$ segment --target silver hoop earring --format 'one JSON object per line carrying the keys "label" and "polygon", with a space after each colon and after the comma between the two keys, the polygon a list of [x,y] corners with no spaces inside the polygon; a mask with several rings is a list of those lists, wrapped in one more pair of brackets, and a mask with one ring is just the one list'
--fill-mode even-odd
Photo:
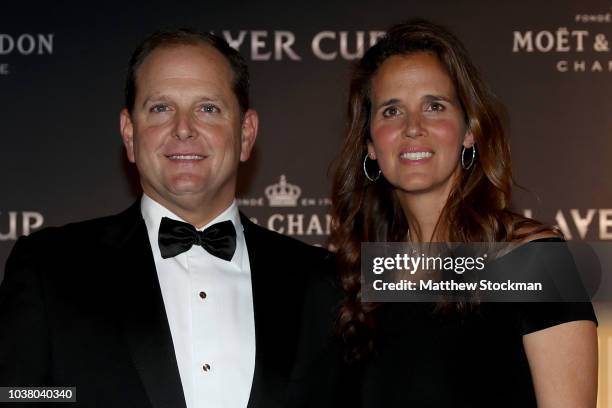
{"label": "silver hoop earring", "polygon": [[379,168],[378,173],[375,178],[370,177],[367,170],[366,163],[369,156],[366,154],[364,158],[363,165],[363,170],[366,177],[366,178],[372,182],[376,182],[379,179],[381,174],[381,170]]}
{"label": "silver hoop earring", "polygon": [[475,144],[471,147],[472,153],[471,161],[466,166],[465,159],[465,155],[466,149],[465,145],[462,149],[461,156],[461,162],[463,169],[468,170],[471,168],[475,161],[476,151],[476,146]]}

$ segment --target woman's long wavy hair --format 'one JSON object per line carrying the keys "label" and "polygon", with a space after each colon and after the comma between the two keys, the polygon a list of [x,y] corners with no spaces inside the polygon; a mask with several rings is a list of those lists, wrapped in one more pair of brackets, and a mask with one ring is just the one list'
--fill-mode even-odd
{"label": "woman's long wavy hair", "polygon": [[425,52],[435,55],[445,67],[455,87],[464,115],[468,129],[473,135],[477,151],[476,160],[470,169],[461,172],[440,215],[434,233],[435,238],[452,242],[492,242],[517,240],[528,234],[518,232],[528,225],[542,231],[545,227],[510,210],[511,194],[513,183],[505,113],[471,61],[463,44],[444,27],[422,20],[413,21],[393,26],[379,42],[368,50],[355,66],[351,78],[348,106],[348,132],[342,148],[335,162],[332,197],[332,228],[330,243],[337,253],[337,264],[341,283],[346,295],[338,317],[337,330],[346,346],[348,360],[359,360],[373,349],[375,321],[373,312],[380,304],[361,302],[360,255],[362,242],[388,242],[405,241],[408,229],[407,220],[392,187],[382,176],[375,183],[367,179],[362,168],[370,135],[371,102],[370,95],[371,80],[381,65],[391,56]]}

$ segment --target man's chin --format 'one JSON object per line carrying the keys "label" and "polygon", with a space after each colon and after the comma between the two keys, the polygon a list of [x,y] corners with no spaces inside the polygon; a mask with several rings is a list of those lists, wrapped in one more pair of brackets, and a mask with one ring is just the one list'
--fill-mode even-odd
{"label": "man's chin", "polygon": [[195,198],[205,196],[207,195],[208,190],[205,185],[201,184],[183,183],[176,185],[169,185],[152,187],[150,186],[142,186],[143,192],[152,198],[170,203],[181,200],[188,199],[191,197]]}
{"label": "man's chin", "polygon": [[194,175],[190,174],[188,175],[183,175],[176,177],[172,178],[166,185],[165,189],[173,194],[178,195],[185,195],[202,193],[208,190],[207,186],[210,184],[202,175]]}
{"label": "man's chin", "polygon": [[172,196],[180,197],[201,196],[206,194],[208,190],[203,186],[181,186],[179,187],[175,187],[168,190]]}

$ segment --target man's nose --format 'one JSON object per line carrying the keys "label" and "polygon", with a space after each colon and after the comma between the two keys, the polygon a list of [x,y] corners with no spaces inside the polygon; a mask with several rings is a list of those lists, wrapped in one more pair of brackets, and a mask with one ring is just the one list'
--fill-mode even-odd
{"label": "man's nose", "polygon": [[193,120],[192,115],[188,112],[179,112],[176,117],[175,132],[175,136],[180,140],[185,140],[195,136],[193,125]]}

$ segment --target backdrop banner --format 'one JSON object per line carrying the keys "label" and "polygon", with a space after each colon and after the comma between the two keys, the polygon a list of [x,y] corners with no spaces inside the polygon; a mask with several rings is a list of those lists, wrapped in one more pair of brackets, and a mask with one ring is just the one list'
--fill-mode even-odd
{"label": "backdrop banner", "polygon": [[[95,5],[65,2],[6,2],[0,6],[0,127],[2,134],[0,185],[0,280],[6,259],[17,239],[38,229],[120,212],[135,200],[139,193],[134,168],[126,161],[118,130],[126,65],[132,49],[149,33],[160,28],[192,27],[222,35],[247,58],[252,74],[252,100],[260,116],[260,131],[253,157],[241,169],[238,200],[241,210],[262,226],[313,244],[325,245],[330,228],[330,166],[343,138],[350,66],[392,24],[419,16],[447,26],[464,42],[495,94],[505,103],[511,122],[511,147],[517,188],[513,199],[516,210],[559,227],[569,240],[612,241],[612,185],[610,181],[612,149],[612,2],[599,0],[542,2],[519,0],[510,2],[389,0],[379,4],[364,0],[313,2],[218,2],[188,1],[170,3],[153,0],[146,2],[105,2]],[[600,326],[600,407],[612,408],[612,307],[604,302],[596,304]]]}

